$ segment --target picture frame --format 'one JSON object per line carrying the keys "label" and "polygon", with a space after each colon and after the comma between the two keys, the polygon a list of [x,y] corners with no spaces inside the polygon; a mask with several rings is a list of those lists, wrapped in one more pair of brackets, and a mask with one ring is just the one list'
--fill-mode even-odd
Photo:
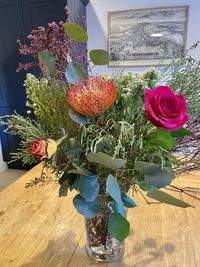
{"label": "picture frame", "polygon": [[157,66],[158,65],[168,65],[172,59],[176,59],[182,56],[186,49],[187,30],[189,6],[172,6],[174,7],[151,8],[143,9],[127,10],[112,12],[108,12],[108,48],[111,58],[110,62],[108,66],[113,67]]}

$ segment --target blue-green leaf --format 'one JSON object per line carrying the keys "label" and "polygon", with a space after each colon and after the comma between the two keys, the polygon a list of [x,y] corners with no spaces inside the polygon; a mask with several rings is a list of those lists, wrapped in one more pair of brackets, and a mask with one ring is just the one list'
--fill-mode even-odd
{"label": "blue-green leaf", "polygon": [[117,202],[115,208],[118,213],[119,213],[124,217],[126,217],[126,212],[124,206],[121,204],[117,204]]}
{"label": "blue-green leaf", "polygon": [[80,156],[80,155],[82,152],[82,147],[79,141],[75,138],[71,138],[69,139],[68,139],[66,147],[66,153],[69,158],[71,158],[75,156]]}
{"label": "blue-green leaf", "polygon": [[121,242],[129,235],[130,227],[130,225],[128,221],[120,214],[115,212],[116,213],[111,213],[109,217],[108,224],[108,231],[111,236],[115,238]]}
{"label": "blue-green leaf", "polygon": [[173,138],[180,138],[185,136],[192,135],[192,132],[185,128],[182,128],[176,131],[171,131],[170,133]]}
{"label": "blue-green leaf", "polygon": [[70,181],[67,180],[63,181],[60,187],[59,192],[59,197],[63,197],[67,196],[69,187],[69,182]]}
{"label": "blue-green leaf", "polygon": [[123,192],[121,194],[122,201],[125,207],[130,208],[137,207],[137,204],[127,195]]}
{"label": "blue-green leaf", "polygon": [[79,113],[78,113],[72,109],[70,108],[68,111],[69,117],[75,122],[79,124],[85,125],[90,124],[90,122],[89,118]]}
{"label": "blue-green leaf", "polygon": [[74,163],[73,164],[73,165],[76,169],[69,170],[67,173],[69,173],[81,175],[91,175],[91,172],[85,168],[79,166]]}
{"label": "blue-green leaf", "polygon": [[176,140],[172,137],[169,131],[167,131],[157,128],[151,137],[148,138],[149,143],[153,144],[158,145],[166,150],[170,150],[177,144]]}
{"label": "blue-green leaf", "polygon": [[73,203],[75,207],[79,213],[87,218],[92,218],[96,216],[100,211],[101,210],[101,206],[99,202],[96,200],[92,202],[88,202],[79,194],[80,195],[76,195],[73,200]]}
{"label": "blue-green leaf", "polygon": [[41,50],[38,54],[38,58],[40,63],[46,66],[48,70],[48,75],[52,77],[53,76],[55,76],[56,72],[56,68],[55,59],[53,55],[50,51],[46,50],[42,51]]}
{"label": "blue-green leaf", "polygon": [[175,177],[176,176],[172,173],[166,170],[161,169],[161,167],[157,164],[150,163],[146,162],[139,161],[135,163],[135,170],[139,172],[144,174],[144,182],[148,184],[155,186],[153,187],[161,188],[166,186],[170,184],[171,182]]}
{"label": "blue-green leaf", "polygon": [[155,190],[158,188],[150,184],[143,182],[142,183],[138,183],[139,187],[144,191],[150,191]]}
{"label": "blue-green leaf", "polygon": [[103,166],[114,170],[122,168],[126,165],[127,161],[123,159],[115,158],[112,157],[104,153],[100,152],[96,153],[89,153],[87,156],[88,161],[91,162],[96,163]]}
{"label": "blue-green leaf", "polygon": [[77,24],[72,22],[68,22],[64,23],[64,28],[65,32],[69,35],[70,38],[76,41],[85,42],[87,42],[88,38],[88,36],[85,30]]}
{"label": "blue-green leaf", "polygon": [[110,59],[109,53],[105,50],[101,49],[93,49],[95,50],[91,50],[89,54],[91,60],[94,64],[95,65],[107,65],[109,63]]}
{"label": "blue-green leaf", "polygon": [[162,188],[170,184],[175,177],[176,176],[172,173],[166,170],[162,170],[159,165],[156,167],[152,167],[151,171],[149,171],[149,173],[144,175],[144,180],[145,182],[154,186],[158,188]]}
{"label": "blue-green leaf", "polygon": [[87,78],[87,74],[88,75],[86,70],[81,64],[75,63],[68,63],[66,68],[65,75],[66,78],[68,82],[72,84],[76,84],[80,79],[84,79]]}
{"label": "blue-green leaf", "polygon": [[114,177],[114,176],[110,174],[107,178],[106,183],[106,188],[108,191],[108,192],[113,199],[114,199],[117,204],[118,205],[123,207],[123,203],[121,197],[121,191],[118,183],[116,177]]}
{"label": "blue-green leaf", "polygon": [[179,207],[185,208],[189,207],[193,207],[187,203],[183,202],[183,201],[172,196],[162,191],[158,190],[153,190],[155,191],[151,191],[147,193],[147,196],[151,198],[161,202],[164,203]]}
{"label": "blue-green leaf", "polygon": [[85,175],[80,177],[78,186],[80,193],[80,194],[86,201],[91,202],[95,200],[99,194],[100,189],[100,185],[98,180],[98,176]]}

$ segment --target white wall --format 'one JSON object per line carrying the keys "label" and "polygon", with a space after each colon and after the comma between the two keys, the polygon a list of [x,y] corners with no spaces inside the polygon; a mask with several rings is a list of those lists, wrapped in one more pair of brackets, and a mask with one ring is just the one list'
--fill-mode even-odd
{"label": "white wall", "polygon": [[[200,40],[200,0],[138,0],[90,0],[90,2],[87,6],[87,20],[89,40],[88,43],[88,48],[89,50],[97,48],[107,49],[107,13],[113,11],[132,9],[149,8],[160,7],[190,5],[189,12],[188,32],[187,43],[187,48],[191,47],[197,40]],[[119,71],[119,68],[103,67],[96,67],[94,74],[111,73]],[[126,67],[123,71],[142,71],[146,69],[141,67]],[[200,52],[198,49],[194,55],[200,59]]]}

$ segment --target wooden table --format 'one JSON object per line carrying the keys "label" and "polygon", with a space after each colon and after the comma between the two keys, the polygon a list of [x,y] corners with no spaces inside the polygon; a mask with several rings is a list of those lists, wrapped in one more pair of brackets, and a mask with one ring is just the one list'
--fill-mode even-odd
{"label": "wooden table", "polygon": [[[135,199],[139,207],[129,210],[128,216],[132,227],[131,233],[126,242],[126,252],[124,257],[120,262],[110,263],[98,263],[91,259],[86,255],[84,246],[85,242],[84,224],[83,217],[78,214],[74,208],[72,202],[73,193],[66,198],[58,198],[58,185],[53,184],[27,189],[24,188],[25,183],[38,176],[42,166],[38,165],[11,185],[6,189],[0,193],[0,267],[55,267],[68,266],[73,267],[86,266],[91,267],[95,266],[144,267],[148,266],[157,267],[200,267],[200,215],[199,208],[194,209],[192,208],[183,209],[163,204],[161,205],[147,205],[142,201],[141,196]],[[184,185],[196,186],[200,185],[200,175],[197,173],[189,176],[182,176],[176,183]],[[192,199],[183,198],[189,200],[191,204],[200,207],[200,203]]]}

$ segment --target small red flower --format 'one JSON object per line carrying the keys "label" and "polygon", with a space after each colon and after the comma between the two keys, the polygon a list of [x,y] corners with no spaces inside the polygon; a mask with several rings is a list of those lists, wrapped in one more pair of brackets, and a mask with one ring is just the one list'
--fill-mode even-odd
{"label": "small red flower", "polygon": [[67,100],[70,106],[76,111],[81,114],[85,115],[89,117],[94,117],[108,110],[113,104],[116,100],[117,96],[117,90],[115,86],[113,81],[100,77],[89,77],[86,81],[82,80],[77,83],[71,87],[68,93]]}
{"label": "small red flower", "polygon": [[36,139],[38,140],[34,140],[31,145],[30,150],[29,150],[32,155],[34,155],[37,160],[40,160],[44,158],[47,158],[47,146],[48,144],[46,140],[42,140]]}
{"label": "small red flower", "polygon": [[29,152],[37,159],[35,160],[49,159],[55,154],[57,149],[57,145],[56,141],[55,141],[51,139],[43,140],[37,139],[33,141],[30,148],[29,147]]}

